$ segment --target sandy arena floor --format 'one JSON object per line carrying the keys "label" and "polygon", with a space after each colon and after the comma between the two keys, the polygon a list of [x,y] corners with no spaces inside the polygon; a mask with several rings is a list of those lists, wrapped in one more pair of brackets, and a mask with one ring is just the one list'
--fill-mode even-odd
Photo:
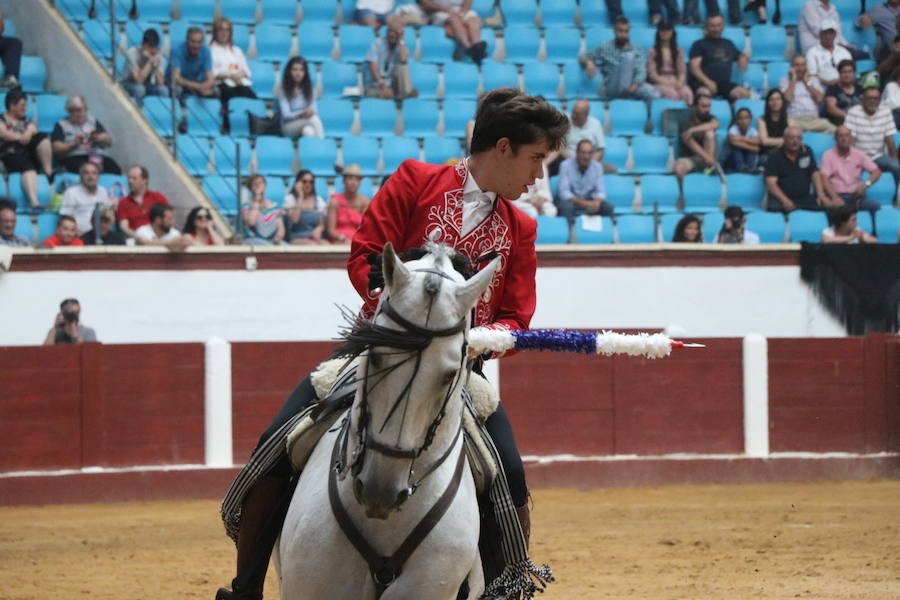
{"label": "sandy arena floor", "polygon": [[[599,490],[595,491],[539,490],[534,494],[534,558],[552,564],[558,577],[543,599],[603,598],[653,600],[773,600],[803,598],[822,600],[894,600],[900,597],[900,481],[875,481],[733,486],[706,486]],[[125,600],[173,598],[212,600],[216,587],[229,581],[235,551],[218,521],[216,501],[0,508],[0,600],[98,599]],[[270,575],[271,599],[277,585]]]}

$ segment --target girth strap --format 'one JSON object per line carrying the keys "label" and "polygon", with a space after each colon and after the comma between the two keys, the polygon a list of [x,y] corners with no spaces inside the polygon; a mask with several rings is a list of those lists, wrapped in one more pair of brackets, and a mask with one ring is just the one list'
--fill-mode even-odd
{"label": "girth strap", "polygon": [[[364,537],[355,525],[341,502],[337,488],[337,473],[334,468],[330,469],[328,485],[328,494],[333,515],[347,538],[368,564],[375,586],[376,598],[380,598],[389,585],[395,581],[409,558],[445,514],[456,495],[461,481],[465,457],[465,453],[461,447],[455,470],[450,482],[442,495],[405,539],[395,553],[388,557],[381,557]],[[332,455],[332,466],[338,458],[340,444],[335,443]]]}

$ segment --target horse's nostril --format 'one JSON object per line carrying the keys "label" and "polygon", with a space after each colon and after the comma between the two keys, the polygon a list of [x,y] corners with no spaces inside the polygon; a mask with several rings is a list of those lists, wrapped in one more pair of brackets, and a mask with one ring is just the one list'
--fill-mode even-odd
{"label": "horse's nostril", "polygon": [[407,489],[403,489],[405,490],[400,491],[397,496],[397,506],[401,505],[403,503],[408,499],[409,495],[409,490]]}
{"label": "horse's nostril", "polygon": [[363,482],[359,479],[355,479],[354,484],[354,493],[357,499],[358,500],[362,498],[363,486]]}

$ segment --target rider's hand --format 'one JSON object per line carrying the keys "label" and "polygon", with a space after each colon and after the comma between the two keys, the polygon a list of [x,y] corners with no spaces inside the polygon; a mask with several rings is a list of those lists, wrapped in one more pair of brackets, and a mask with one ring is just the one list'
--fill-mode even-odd
{"label": "rider's hand", "polygon": [[368,290],[371,291],[382,290],[385,285],[382,262],[382,256],[380,253],[372,252],[367,257],[367,261],[371,266],[368,279]]}

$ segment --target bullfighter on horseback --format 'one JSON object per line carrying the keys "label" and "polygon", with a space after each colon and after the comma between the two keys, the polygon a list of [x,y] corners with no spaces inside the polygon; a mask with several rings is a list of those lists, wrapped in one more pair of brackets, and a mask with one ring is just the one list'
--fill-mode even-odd
{"label": "bullfighter on horseback", "polygon": [[[363,299],[362,316],[372,316],[383,284],[379,260],[373,260],[389,241],[400,255],[433,240],[451,247],[477,270],[489,258],[499,257],[499,267],[474,308],[473,326],[513,330],[528,329],[536,304],[536,222],[515,208],[511,201],[543,174],[543,161],[548,153],[564,145],[569,126],[567,117],[542,99],[528,96],[509,87],[487,92],[478,105],[469,158],[453,166],[434,166],[410,159],[403,162],[374,197],[353,240],[347,269],[352,283]],[[319,399],[309,375],[298,384],[261,437],[257,449],[233,485],[222,511],[229,534],[237,541],[237,573],[230,592],[221,588],[216,600],[261,600],[267,567],[285,508],[285,497],[290,495],[293,470],[284,452],[261,460],[262,449],[276,446],[272,442],[288,420]],[[524,469],[503,404],[484,423],[499,455],[511,498],[527,545],[530,523]]]}

